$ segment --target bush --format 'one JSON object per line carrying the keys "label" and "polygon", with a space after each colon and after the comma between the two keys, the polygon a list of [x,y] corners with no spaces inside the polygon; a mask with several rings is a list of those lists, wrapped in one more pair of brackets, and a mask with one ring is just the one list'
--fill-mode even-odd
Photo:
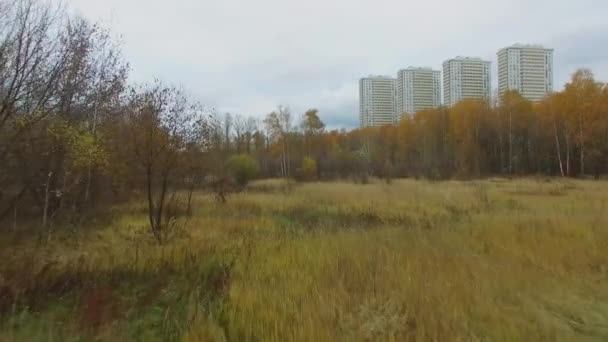
{"label": "bush", "polygon": [[304,180],[312,180],[316,178],[317,176],[317,164],[315,160],[311,158],[307,157],[304,157],[302,161],[301,170],[301,178]]}
{"label": "bush", "polygon": [[249,181],[253,179],[258,175],[259,171],[259,167],[256,160],[248,155],[244,154],[236,155],[229,158],[228,163],[228,169],[230,174],[234,179],[234,180],[239,187],[245,187]]}

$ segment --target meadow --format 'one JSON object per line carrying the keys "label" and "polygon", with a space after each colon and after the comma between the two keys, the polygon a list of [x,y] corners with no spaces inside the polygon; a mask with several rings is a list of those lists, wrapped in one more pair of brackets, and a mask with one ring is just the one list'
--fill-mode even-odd
{"label": "meadow", "polygon": [[66,224],[54,227],[50,236],[24,226],[0,236],[0,341],[76,341],[85,340],[114,341],[376,341],[608,341],[608,181],[538,179],[429,182],[421,180],[374,181],[365,185],[346,182],[290,184],[275,180],[253,182],[245,192],[229,196],[227,204],[216,203],[212,195],[201,191],[195,195],[193,216],[176,220],[166,245],[158,246],[147,225],[145,204],[137,201],[118,205],[88,224]]}

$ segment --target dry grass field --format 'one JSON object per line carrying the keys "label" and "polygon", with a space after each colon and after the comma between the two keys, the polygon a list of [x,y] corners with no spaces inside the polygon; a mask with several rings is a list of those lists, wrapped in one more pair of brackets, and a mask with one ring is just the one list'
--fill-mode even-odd
{"label": "dry grass field", "polygon": [[2,235],[0,255],[0,340],[47,341],[91,340],[110,341],[339,341],[376,340],[399,341],[608,341],[608,182],[546,179],[464,181],[434,182],[395,179],[391,184],[313,183],[288,186],[278,180],[253,182],[247,192],[230,196],[226,204],[216,204],[210,194],[197,194],[193,218],[176,220],[169,242],[160,248],[149,233],[143,202],[117,206],[106,216],[84,226],[74,224],[56,227],[51,237],[23,232]]}

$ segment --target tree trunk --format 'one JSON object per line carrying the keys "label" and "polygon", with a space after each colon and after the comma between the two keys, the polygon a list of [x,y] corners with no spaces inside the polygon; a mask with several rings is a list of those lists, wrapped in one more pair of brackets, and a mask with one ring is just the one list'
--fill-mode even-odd
{"label": "tree trunk", "polygon": [[581,176],[584,176],[585,172],[585,154],[584,141],[583,122],[583,118],[581,113],[579,116],[579,130],[580,158],[580,170]]}
{"label": "tree trunk", "polygon": [[532,168],[530,159],[533,153],[533,143],[532,138],[530,133],[528,133],[527,140],[527,153],[526,157],[527,165],[528,170],[532,169]]}
{"label": "tree trunk", "polygon": [[24,186],[18,194],[14,196],[10,203],[0,214],[0,221],[7,216],[10,212],[10,211],[15,209],[15,208],[18,204],[18,202],[25,193],[28,188],[27,186]]}
{"label": "tree trunk", "polygon": [[[90,194],[90,190],[92,179],[92,168],[91,161],[88,162],[87,175],[87,179],[85,187],[85,191],[83,205],[84,206],[86,205],[89,199]],[[98,111],[97,110],[98,106],[97,105],[97,97],[95,103],[94,108],[94,112],[92,130],[93,139],[95,139],[96,135],[96,131],[97,115]]]}
{"label": "tree trunk", "polygon": [[291,175],[291,171],[290,146],[290,142],[289,135],[286,135],[285,140],[286,160],[287,177],[290,177]]}
{"label": "tree trunk", "polygon": [[311,134],[307,133],[306,132],[304,136],[305,140],[305,143],[307,151],[307,157],[311,158]]}
{"label": "tree trunk", "polygon": [[571,174],[570,159],[570,154],[571,150],[570,145],[570,140],[568,136],[567,134],[565,139],[566,145],[566,174],[569,178]]}
{"label": "tree trunk", "polygon": [[158,201],[158,205],[156,209],[156,237],[159,243],[162,244],[162,233],[163,225],[162,221],[163,215],[164,205],[168,184],[168,180],[170,171],[167,169],[163,174],[163,178],[161,186],[161,191],[159,195]]}
{"label": "tree trunk", "polygon": [[66,168],[66,170],[64,173],[63,181],[61,190],[59,198],[59,202],[57,211],[61,212],[64,206],[65,198],[66,193],[68,188],[67,183],[69,176],[69,172]]}
{"label": "tree trunk", "polygon": [[554,132],[556,147],[556,152],[558,159],[559,166],[561,175],[563,177],[565,176],[564,171],[564,169],[562,161],[560,144],[557,127],[557,125],[554,121]]}
{"label": "tree trunk", "polygon": [[85,187],[85,192],[84,197],[83,206],[86,205],[89,199],[90,194],[90,190],[92,178],[92,168],[90,164],[90,162],[87,171],[87,179]]}
{"label": "tree trunk", "polygon": [[503,135],[503,131],[502,126],[498,135],[499,141],[499,165],[500,163],[499,169],[499,171],[502,175],[504,172],[504,148]]}
{"label": "tree trunk", "polygon": [[51,170],[48,174],[45,189],[45,194],[43,210],[42,222],[42,226],[45,227],[47,226],[48,212],[49,203],[50,199],[50,183],[52,176],[53,172]]}
{"label": "tree trunk", "polygon": [[287,176],[288,178],[287,160],[287,156],[286,147],[285,137],[283,137],[282,142],[282,176],[286,178]]}
{"label": "tree trunk", "polygon": [[155,207],[152,195],[153,190],[152,179],[152,169],[150,165],[148,165],[146,171],[147,192],[148,206],[148,215],[150,226],[152,233],[156,236],[156,225],[155,221],[154,216]]}
{"label": "tree trunk", "polygon": [[513,144],[512,125],[512,113],[513,112],[509,111],[509,162],[508,166],[509,174],[512,174],[513,166],[512,168],[513,148]]}

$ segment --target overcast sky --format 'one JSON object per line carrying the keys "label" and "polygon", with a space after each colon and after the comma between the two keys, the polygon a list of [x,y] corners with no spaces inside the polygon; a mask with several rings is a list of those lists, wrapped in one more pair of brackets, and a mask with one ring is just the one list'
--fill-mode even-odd
{"label": "overcast sky", "polygon": [[125,56],[132,66],[132,81],[143,82],[157,78],[184,86],[204,104],[220,111],[261,117],[281,104],[288,105],[298,114],[309,108],[319,108],[322,119],[332,128],[352,128],[358,124],[358,79],[369,74],[395,75],[398,69],[410,66],[427,66],[440,69],[443,60],[459,55],[481,57],[492,61],[494,70],[492,77],[496,86],[496,51],[500,48],[517,42],[542,44],[555,49],[555,85],[559,90],[577,67],[591,68],[599,80],[608,81],[608,0],[303,0],[67,0],[67,4],[78,14],[100,22],[122,38]]}

